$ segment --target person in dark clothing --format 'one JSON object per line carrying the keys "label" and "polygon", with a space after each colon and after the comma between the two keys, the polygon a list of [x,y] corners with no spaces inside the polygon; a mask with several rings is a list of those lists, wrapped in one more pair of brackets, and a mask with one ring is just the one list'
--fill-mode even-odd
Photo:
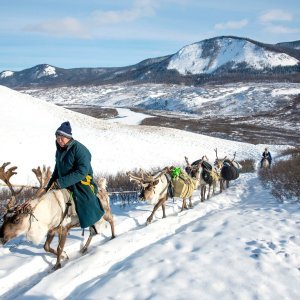
{"label": "person in dark clothing", "polygon": [[72,138],[72,131],[70,123],[67,121],[62,123],[55,133],[56,137],[56,152],[55,159],[56,159],[54,171],[45,189],[47,192],[51,187],[61,189],[68,188],[72,193],[76,211],[80,222],[81,228],[91,227],[96,231],[94,224],[103,216],[104,212],[99,200],[97,197],[98,188],[93,179],[93,171],[91,165],[91,155],[88,149],[82,144]]}
{"label": "person in dark clothing", "polygon": [[271,153],[268,151],[268,148],[265,148],[265,150],[262,154],[261,163],[261,168],[263,167],[263,163],[264,159],[267,159],[269,163],[269,168],[271,167],[272,159]]}

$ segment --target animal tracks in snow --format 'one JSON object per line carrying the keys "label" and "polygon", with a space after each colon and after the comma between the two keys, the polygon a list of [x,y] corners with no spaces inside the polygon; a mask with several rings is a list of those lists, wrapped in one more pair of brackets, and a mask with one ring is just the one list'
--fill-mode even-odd
{"label": "animal tracks in snow", "polygon": [[253,240],[246,242],[245,250],[250,253],[250,257],[257,260],[261,260],[266,259],[270,256],[276,256],[278,260],[283,263],[287,263],[291,265],[300,271],[300,259],[299,246],[295,243],[300,238],[295,236],[291,236],[286,239],[282,239],[277,241],[271,240]]}

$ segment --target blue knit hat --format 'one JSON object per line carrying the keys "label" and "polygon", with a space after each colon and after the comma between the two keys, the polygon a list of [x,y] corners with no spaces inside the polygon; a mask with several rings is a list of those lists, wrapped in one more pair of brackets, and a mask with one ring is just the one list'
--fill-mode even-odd
{"label": "blue knit hat", "polygon": [[72,138],[72,129],[70,124],[69,121],[65,121],[67,122],[63,122],[57,130],[56,129],[55,135],[59,135],[64,136],[68,138]]}

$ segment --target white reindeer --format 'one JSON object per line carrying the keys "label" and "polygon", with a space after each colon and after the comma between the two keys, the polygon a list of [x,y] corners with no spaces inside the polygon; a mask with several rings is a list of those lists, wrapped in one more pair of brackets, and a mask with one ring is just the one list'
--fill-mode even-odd
{"label": "white reindeer", "polygon": [[[10,177],[15,174],[16,167],[11,168],[5,172],[5,167],[10,163],[4,163],[0,169],[0,179],[4,181],[9,187],[13,196],[8,205],[6,214],[4,216],[4,220],[0,230],[0,238],[3,245],[7,242],[20,235],[25,235],[27,240],[31,241],[38,244],[47,236],[44,246],[45,251],[55,254],[57,258],[54,270],[61,268],[61,264],[62,254],[69,229],[80,226],[78,216],[73,208],[72,213],[68,213],[69,203],[71,197],[70,193],[67,189],[51,190],[45,194],[25,202],[25,204],[13,207],[13,202],[16,194],[10,182]],[[98,234],[101,230],[100,226],[105,220],[109,222],[111,226],[112,238],[115,238],[113,217],[110,210],[109,198],[105,189],[106,180],[102,180],[98,195],[105,213],[94,225]],[[46,176],[41,172],[40,168],[32,170],[37,176],[41,187],[45,186],[44,180]],[[91,241],[95,231],[90,229],[90,234],[85,244],[81,250],[82,254],[86,252]],[[60,239],[56,250],[49,247],[56,233]],[[36,194],[41,195],[41,188]]]}
{"label": "white reindeer", "polygon": [[[129,179],[136,181],[140,185],[141,189],[141,193],[140,197],[144,200],[148,201],[154,205],[153,211],[147,219],[146,224],[150,224],[156,211],[160,207],[162,206],[163,218],[166,218],[165,208],[165,204],[168,198],[168,190],[173,184],[171,176],[169,174],[171,169],[167,167],[161,171],[154,175],[147,174],[146,178],[144,178],[144,174],[140,177],[135,176],[129,172],[125,173],[131,178]],[[182,197],[183,201],[181,211],[187,208],[186,199],[189,198],[189,206],[192,207],[192,195],[193,191],[197,188],[197,184],[198,180],[192,180],[190,179],[183,183],[183,195]]]}

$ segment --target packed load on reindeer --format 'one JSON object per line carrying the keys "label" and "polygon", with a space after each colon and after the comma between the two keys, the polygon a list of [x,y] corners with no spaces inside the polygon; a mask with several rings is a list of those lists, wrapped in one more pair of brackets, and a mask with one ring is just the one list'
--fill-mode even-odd
{"label": "packed load on reindeer", "polygon": [[192,196],[193,192],[195,189],[197,181],[197,179],[192,178],[182,171],[181,168],[177,167],[171,167],[170,169],[170,173],[174,191],[174,197],[184,198],[188,198]]}

